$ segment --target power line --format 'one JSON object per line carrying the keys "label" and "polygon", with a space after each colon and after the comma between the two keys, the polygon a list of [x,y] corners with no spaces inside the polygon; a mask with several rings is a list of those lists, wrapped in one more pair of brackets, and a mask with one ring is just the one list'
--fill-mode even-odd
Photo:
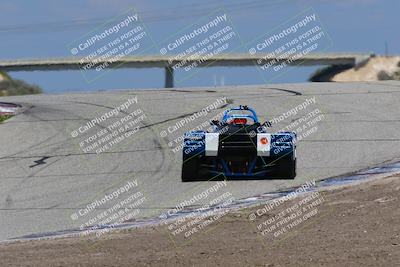
{"label": "power line", "polygon": [[[199,17],[209,14],[216,10],[221,6],[215,3],[215,1],[210,1],[197,5],[180,5],[182,6],[163,9],[150,10],[138,12],[141,18],[144,18],[145,22],[161,22],[178,20],[186,18]],[[78,19],[66,21],[48,22],[0,27],[0,33],[4,34],[9,33],[35,33],[61,31],[91,26],[95,26],[113,18],[107,17],[100,17],[102,18]],[[255,0],[244,2],[231,4],[225,7],[230,13],[241,12],[245,10],[258,9],[262,7],[270,6],[276,4],[281,4],[284,0],[276,0],[268,2],[261,0]],[[178,9],[180,13],[176,13]]]}

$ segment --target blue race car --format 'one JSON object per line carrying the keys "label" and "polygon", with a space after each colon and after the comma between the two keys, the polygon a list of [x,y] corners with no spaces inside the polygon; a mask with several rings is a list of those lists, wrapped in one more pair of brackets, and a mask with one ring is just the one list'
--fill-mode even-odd
{"label": "blue race car", "polygon": [[192,131],[185,133],[184,138],[182,173],[182,182],[192,181],[207,180],[216,178],[261,179],[294,179],[296,175],[296,134],[293,132],[288,132],[268,133],[266,128],[271,126],[271,122],[260,123],[254,110],[246,106],[241,106],[225,110],[221,121],[211,121],[213,132],[199,131]]}

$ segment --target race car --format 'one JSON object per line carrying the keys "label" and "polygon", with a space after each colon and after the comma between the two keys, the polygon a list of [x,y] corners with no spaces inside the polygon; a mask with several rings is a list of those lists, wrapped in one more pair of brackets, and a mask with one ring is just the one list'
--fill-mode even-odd
{"label": "race car", "polygon": [[184,133],[182,176],[182,182],[209,180],[216,178],[231,179],[294,179],[296,175],[296,134],[293,132],[288,132],[268,133],[267,128],[271,126],[271,122],[260,123],[256,113],[253,109],[246,106],[239,106],[226,110],[223,114],[221,121],[211,121],[212,131],[208,132],[204,131],[192,131]]}

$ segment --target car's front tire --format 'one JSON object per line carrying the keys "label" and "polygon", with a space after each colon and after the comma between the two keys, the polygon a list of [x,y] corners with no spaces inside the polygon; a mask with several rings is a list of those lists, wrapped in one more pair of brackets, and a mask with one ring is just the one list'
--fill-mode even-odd
{"label": "car's front tire", "polygon": [[195,181],[198,179],[199,171],[199,160],[197,156],[193,156],[195,157],[192,157],[183,161],[182,168],[182,174],[181,176],[182,182],[186,182]]}

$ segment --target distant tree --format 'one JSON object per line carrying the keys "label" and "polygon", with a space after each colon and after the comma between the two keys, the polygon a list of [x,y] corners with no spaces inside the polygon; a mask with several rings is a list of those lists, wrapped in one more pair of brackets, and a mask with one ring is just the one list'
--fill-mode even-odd
{"label": "distant tree", "polygon": [[382,70],[383,71],[379,71],[377,75],[378,80],[390,80],[392,79],[391,74],[390,76],[387,72]]}
{"label": "distant tree", "polygon": [[42,93],[42,91],[40,87],[36,85],[31,85],[21,80],[14,80],[10,78],[11,79],[7,79],[0,81],[0,96],[24,95],[29,94],[37,94]]}

